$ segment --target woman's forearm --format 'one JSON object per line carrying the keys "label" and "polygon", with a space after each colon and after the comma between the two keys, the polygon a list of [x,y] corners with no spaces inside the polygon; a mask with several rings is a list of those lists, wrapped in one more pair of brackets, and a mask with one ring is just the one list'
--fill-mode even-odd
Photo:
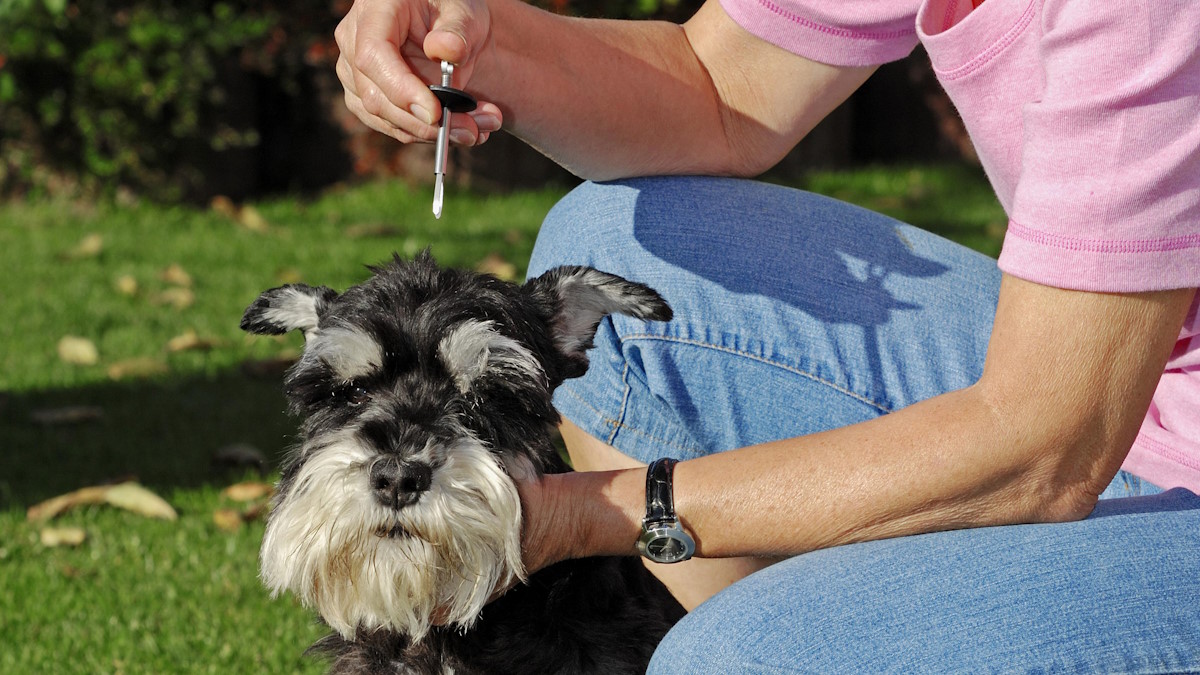
{"label": "woman's forearm", "polygon": [[483,99],[497,103],[504,113],[505,128],[580,176],[591,179],[609,179],[636,175],[689,174],[753,175],[770,167],[864,80],[871,69],[838,69],[788,55],[780,59],[780,50],[747,34],[729,19],[716,2],[708,3],[685,27],[666,22],[581,19],[549,14],[517,0],[489,0],[493,26],[490,58],[483,59],[469,86]]}
{"label": "woman's forearm", "polygon": [[[697,541],[697,556],[712,557],[792,555],[839,544],[939,530],[1035,520],[1048,505],[1030,497],[1043,491],[1029,489],[1030,468],[991,410],[972,388],[934,398],[875,420],[804,437],[781,440],[683,462],[675,469],[675,500],[678,514]],[[645,471],[635,470],[567,475],[559,487],[584,499],[574,508],[586,526],[587,540],[579,554],[626,554],[632,551],[644,510]]]}

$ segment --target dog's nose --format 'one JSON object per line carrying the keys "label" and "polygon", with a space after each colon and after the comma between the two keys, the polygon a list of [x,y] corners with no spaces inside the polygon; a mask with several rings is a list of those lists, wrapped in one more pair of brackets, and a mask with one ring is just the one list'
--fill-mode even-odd
{"label": "dog's nose", "polygon": [[384,458],[374,462],[370,471],[371,487],[376,498],[383,505],[394,509],[403,507],[416,502],[425,491],[431,487],[432,470],[428,464],[417,462],[403,463],[393,458]]}

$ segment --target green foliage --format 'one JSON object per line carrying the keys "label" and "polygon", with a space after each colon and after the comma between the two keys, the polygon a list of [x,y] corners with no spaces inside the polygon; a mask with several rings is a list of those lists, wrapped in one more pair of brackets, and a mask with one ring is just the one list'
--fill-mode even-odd
{"label": "green foliage", "polygon": [[[193,161],[202,154],[252,146],[259,141],[254,125],[232,123],[229,83],[256,71],[280,70],[291,55],[282,54],[280,32],[294,26],[269,5],[244,1],[184,0],[169,3],[153,0],[0,0],[0,104],[5,112],[0,117],[0,191],[51,187],[56,178],[82,182],[84,187],[126,185],[159,197],[177,197],[196,181]],[[319,29],[332,31],[333,17],[326,3],[309,17],[325,18]],[[301,15],[307,8],[292,8]],[[306,47],[300,39],[294,48]]]}

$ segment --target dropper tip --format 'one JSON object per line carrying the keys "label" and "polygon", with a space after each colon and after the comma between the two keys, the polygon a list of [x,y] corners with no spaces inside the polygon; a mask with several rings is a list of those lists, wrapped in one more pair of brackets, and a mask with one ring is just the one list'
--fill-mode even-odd
{"label": "dropper tip", "polygon": [[433,206],[432,210],[435,218],[440,219],[443,205],[443,180],[440,174],[436,178],[434,192]]}

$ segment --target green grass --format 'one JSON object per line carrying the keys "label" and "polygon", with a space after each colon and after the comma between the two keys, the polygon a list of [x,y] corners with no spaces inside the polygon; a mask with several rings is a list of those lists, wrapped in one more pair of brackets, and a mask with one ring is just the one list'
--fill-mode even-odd
{"label": "green grass", "polygon": [[[231,443],[250,443],[275,463],[291,442],[296,422],[284,415],[278,375],[254,377],[243,372],[242,363],[296,353],[300,339],[247,337],[236,327],[243,308],[266,288],[297,279],[341,289],[366,277],[364,264],[381,261],[395,251],[410,255],[429,245],[442,263],[469,267],[496,253],[523,272],[541,218],[563,192],[557,190],[490,197],[452,192],[443,221],[431,218],[429,190],[377,183],[331,191],[317,199],[277,199],[254,204],[270,227],[255,232],[212,210],[160,206],[65,203],[0,205],[0,486],[0,673],[320,672],[322,665],[300,655],[323,631],[290,597],[271,600],[257,579],[257,552],[263,524],[256,521],[231,534],[214,526],[212,513],[223,505],[219,489],[246,476],[213,466],[212,452]],[[997,253],[1005,219],[977,171],[936,168],[876,169],[813,175],[805,186],[891,214],[992,254]],[[78,548],[45,548],[38,542],[41,526],[26,522],[24,509],[39,501],[77,488],[127,476],[134,476],[171,502],[181,514],[177,522],[151,520],[109,507],[84,507],[61,517],[52,524],[83,527],[89,538]],[[156,295],[172,286],[159,276],[170,264],[182,267],[193,279],[194,304],[183,308],[155,304]],[[101,360],[94,366],[72,366],[59,359],[55,347],[63,335],[77,335],[95,342]],[[34,412],[71,405],[96,406],[103,417],[81,424],[45,425],[33,421]],[[112,380],[107,370],[131,359],[150,360],[161,370],[155,375]],[[189,330],[218,343],[208,351],[167,352],[168,341]],[[68,255],[91,233],[104,237],[97,255]],[[115,289],[122,275],[137,280],[138,292],[128,296]]]}

